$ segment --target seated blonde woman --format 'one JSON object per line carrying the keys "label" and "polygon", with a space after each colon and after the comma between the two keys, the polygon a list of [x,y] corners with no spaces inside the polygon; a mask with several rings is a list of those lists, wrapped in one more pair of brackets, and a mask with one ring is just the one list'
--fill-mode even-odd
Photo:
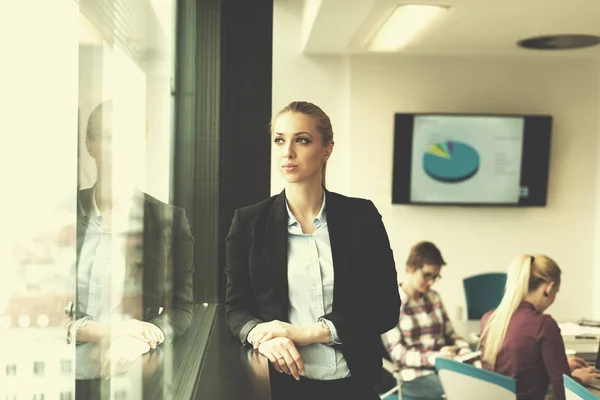
{"label": "seated blonde woman", "polygon": [[439,378],[435,370],[435,361],[436,357],[453,358],[457,355],[470,352],[469,344],[455,333],[439,294],[431,288],[435,281],[441,278],[440,271],[445,262],[440,251],[432,242],[420,242],[413,246],[407,261],[406,273],[399,286],[399,292],[402,304],[398,326],[381,336],[391,359],[401,368],[403,396],[413,399],[438,400],[443,398],[444,392]]}
{"label": "seated blonde woman", "polygon": [[573,357],[567,358],[561,332],[555,320],[549,315],[543,313],[554,301],[559,290],[561,281],[561,270],[553,260],[543,255],[520,255],[513,260],[509,267],[505,294],[498,308],[489,312],[482,318],[481,325],[482,334],[481,338],[482,362],[484,368],[517,379],[517,399],[522,400],[543,400],[551,383],[555,400],[565,400],[565,394],[562,375],[569,375],[584,384],[600,376],[580,358]]}

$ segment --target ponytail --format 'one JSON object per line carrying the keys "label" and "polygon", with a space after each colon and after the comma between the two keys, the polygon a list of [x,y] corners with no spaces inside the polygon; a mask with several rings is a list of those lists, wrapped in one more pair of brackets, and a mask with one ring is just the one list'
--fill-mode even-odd
{"label": "ponytail", "polygon": [[514,258],[509,266],[505,291],[505,293],[498,308],[492,313],[481,336],[478,348],[485,337],[485,348],[482,356],[482,360],[489,364],[492,370],[494,370],[498,353],[504,341],[509,323],[513,315],[530,290],[530,281],[533,257],[521,255]]}

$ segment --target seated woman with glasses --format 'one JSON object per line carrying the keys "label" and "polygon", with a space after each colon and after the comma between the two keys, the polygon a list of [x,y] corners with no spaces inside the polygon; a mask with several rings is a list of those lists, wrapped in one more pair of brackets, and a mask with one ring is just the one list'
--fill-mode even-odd
{"label": "seated woman with glasses", "polygon": [[445,262],[440,251],[432,242],[420,242],[413,246],[407,261],[406,275],[399,279],[399,292],[402,304],[398,326],[382,336],[383,342],[392,360],[401,368],[402,386],[402,396],[418,399],[441,399],[444,393],[442,386],[435,370],[435,361],[436,357],[453,358],[471,351],[469,344],[455,333],[439,294],[430,288],[435,281],[441,278],[440,271]]}

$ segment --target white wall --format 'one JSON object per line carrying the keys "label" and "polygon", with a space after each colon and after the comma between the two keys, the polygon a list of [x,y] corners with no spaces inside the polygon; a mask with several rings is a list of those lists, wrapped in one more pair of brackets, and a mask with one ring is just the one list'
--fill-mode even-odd
{"label": "white wall", "polygon": [[[448,265],[442,272],[444,277],[436,286],[441,293],[452,317],[465,305],[462,278],[473,274],[491,271],[504,271],[511,258],[520,252],[549,254],[563,269],[563,284],[555,305],[548,311],[559,319],[589,317],[600,314],[600,294],[593,298],[600,286],[600,244],[600,175],[600,120],[597,113],[600,108],[600,78],[596,65],[592,61],[557,59],[458,58],[443,57],[355,56],[348,58],[300,56],[298,49],[301,32],[301,12],[294,1],[275,2],[273,81],[274,112],[293,99],[306,99],[319,104],[332,118],[336,135],[336,149],[329,165],[328,186],[332,190],[373,200],[383,215],[398,266],[402,271],[410,245],[420,240],[431,240],[441,248]],[[393,116],[395,112],[422,112],[426,111],[449,112],[550,114],[554,116],[548,202],[546,208],[475,208],[404,206],[391,204],[393,132]],[[272,194],[283,188],[278,173],[272,172]]]}
{"label": "white wall", "polygon": [[[310,101],[320,106],[330,117],[333,124],[335,145],[333,154],[328,164],[328,188],[335,191],[348,192],[350,185],[350,177],[347,172],[350,167],[349,153],[350,139],[348,126],[349,114],[349,60],[341,57],[306,57],[299,54],[299,47],[302,29],[302,3],[297,1],[277,1],[274,7],[273,64],[273,115],[290,102],[296,100]],[[283,188],[283,182],[274,166],[271,175],[271,194],[279,193]]]}
{"label": "white wall", "polygon": [[[593,267],[595,272],[594,281],[594,297],[593,301],[594,307],[594,319],[600,320],[600,241],[600,135],[599,133],[598,138],[596,161],[596,212],[595,219],[596,223],[595,236],[595,242],[594,246],[595,250],[595,260]],[[600,61],[597,63],[598,79],[597,92],[600,100]],[[600,106],[597,113],[600,126]]]}
{"label": "white wall", "polygon": [[[599,129],[598,110],[599,106],[598,77],[594,63],[580,60],[554,60],[414,58],[364,56],[352,58],[351,67],[351,120],[352,144],[351,194],[373,199],[383,215],[398,265],[403,266],[410,245],[419,240],[431,240],[441,248],[448,265],[443,271],[444,279],[437,285],[451,313],[464,303],[462,277],[488,271],[503,271],[512,257],[520,252],[547,254],[556,260],[564,271],[563,286],[555,304],[549,311],[559,319],[591,316],[592,308],[595,243],[596,186],[597,146]],[[391,205],[393,130],[393,114],[400,111],[415,112],[436,111],[447,112],[552,114],[554,118],[548,200],[546,208],[490,208],[434,207]]]}

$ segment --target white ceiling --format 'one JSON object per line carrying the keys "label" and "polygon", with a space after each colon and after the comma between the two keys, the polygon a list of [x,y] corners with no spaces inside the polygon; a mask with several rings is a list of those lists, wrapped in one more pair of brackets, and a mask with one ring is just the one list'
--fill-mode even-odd
{"label": "white ceiling", "polygon": [[557,34],[589,34],[600,35],[600,0],[433,0],[417,1],[395,0],[304,0],[305,14],[302,49],[305,54],[354,54],[367,53],[366,44],[377,29],[399,4],[435,4],[451,6],[449,10],[427,29],[419,34],[401,53],[406,54],[465,55],[564,56],[600,59],[600,46],[576,50],[546,51],[520,49],[516,44],[520,40],[534,36]]}

